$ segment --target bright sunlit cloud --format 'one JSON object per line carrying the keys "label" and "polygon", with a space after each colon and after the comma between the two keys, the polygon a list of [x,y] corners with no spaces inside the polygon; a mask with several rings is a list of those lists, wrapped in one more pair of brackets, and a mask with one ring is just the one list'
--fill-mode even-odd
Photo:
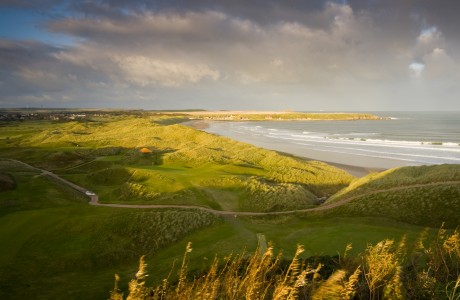
{"label": "bright sunlit cloud", "polygon": [[409,69],[410,69],[414,77],[419,77],[421,76],[424,69],[425,69],[425,65],[421,63],[415,62],[414,62],[409,65]]}

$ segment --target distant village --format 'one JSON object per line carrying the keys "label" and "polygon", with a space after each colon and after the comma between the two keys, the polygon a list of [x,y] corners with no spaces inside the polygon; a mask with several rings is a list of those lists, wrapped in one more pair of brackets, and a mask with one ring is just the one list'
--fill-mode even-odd
{"label": "distant village", "polygon": [[27,109],[21,110],[0,110],[0,121],[12,121],[35,120],[45,120],[60,121],[83,120],[88,119],[96,117],[107,117],[116,115],[131,114],[129,115],[138,114],[142,114],[142,111],[78,111],[46,110],[33,110]]}

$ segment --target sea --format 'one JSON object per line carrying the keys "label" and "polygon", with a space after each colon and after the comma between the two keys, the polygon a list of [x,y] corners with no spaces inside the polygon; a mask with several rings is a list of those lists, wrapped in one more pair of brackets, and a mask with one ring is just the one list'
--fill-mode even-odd
{"label": "sea", "polygon": [[245,121],[241,122],[225,121],[215,121],[210,123],[206,131],[217,134],[265,148],[308,158],[339,164],[380,169],[386,169],[401,166],[409,166],[443,164],[460,164],[460,112],[380,112],[365,112],[386,118],[382,120],[328,121]]}

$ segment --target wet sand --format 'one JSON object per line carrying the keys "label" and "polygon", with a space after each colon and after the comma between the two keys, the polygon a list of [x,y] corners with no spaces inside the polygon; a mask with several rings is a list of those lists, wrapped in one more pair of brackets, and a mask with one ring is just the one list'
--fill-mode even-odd
{"label": "wet sand", "polygon": [[188,121],[180,124],[183,125],[191,127],[195,129],[201,130],[209,128],[210,125],[209,124],[207,121],[199,120],[191,120],[193,121]]}
{"label": "wet sand", "polygon": [[371,173],[375,173],[384,171],[387,169],[383,168],[376,168],[364,167],[348,165],[324,161],[325,163],[329,164],[346,171],[356,177],[363,177]]}

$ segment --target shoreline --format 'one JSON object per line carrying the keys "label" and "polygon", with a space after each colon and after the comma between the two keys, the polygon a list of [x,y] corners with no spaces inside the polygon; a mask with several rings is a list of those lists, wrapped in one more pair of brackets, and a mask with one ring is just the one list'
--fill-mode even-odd
{"label": "shoreline", "polygon": [[[322,159],[317,159],[284,151],[277,150],[261,147],[265,149],[274,151],[284,155],[290,156],[301,159],[306,160],[311,160],[320,161],[336,167],[345,171],[356,177],[363,177],[367,175],[372,173],[385,171],[390,168],[380,168],[376,167],[364,166],[353,165],[335,162]],[[201,120],[190,120],[180,124],[196,129],[204,131],[210,127],[209,123],[215,121]],[[249,143],[259,148],[260,146]],[[223,136],[223,135],[217,134]]]}
{"label": "shoreline", "polygon": [[182,125],[186,126],[199,130],[210,128],[209,121],[199,120],[190,120],[182,123],[179,124]]}
{"label": "shoreline", "polygon": [[215,121],[345,121],[368,120],[388,120],[390,117],[383,117],[370,113],[337,112],[304,112],[282,111],[192,111],[190,112],[182,112],[182,114],[187,116],[192,120]]}
{"label": "shoreline", "polygon": [[[286,156],[290,156],[298,159],[307,160],[319,161],[346,171],[352,175],[356,177],[363,177],[369,174],[382,172],[387,170],[389,170],[385,168],[371,167],[359,166],[340,163],[324,160],[316,159],[309,157],[298,155],[291,153],[280,151],[270,149],[266,149],[269,150],[274,151],[278,153]],[[253,146],[260,147],[255,145]]]}
{"label": "shoreline", "polygon": [[330,162],[326,161],[321,161],[323,162],[336,167],[340,169],[344,170],[356,177],[363,177],[372,173],[379,173],[387,170],[389,170],[384,168],[366,167],[356,166],[343,164],[339,163]]}

